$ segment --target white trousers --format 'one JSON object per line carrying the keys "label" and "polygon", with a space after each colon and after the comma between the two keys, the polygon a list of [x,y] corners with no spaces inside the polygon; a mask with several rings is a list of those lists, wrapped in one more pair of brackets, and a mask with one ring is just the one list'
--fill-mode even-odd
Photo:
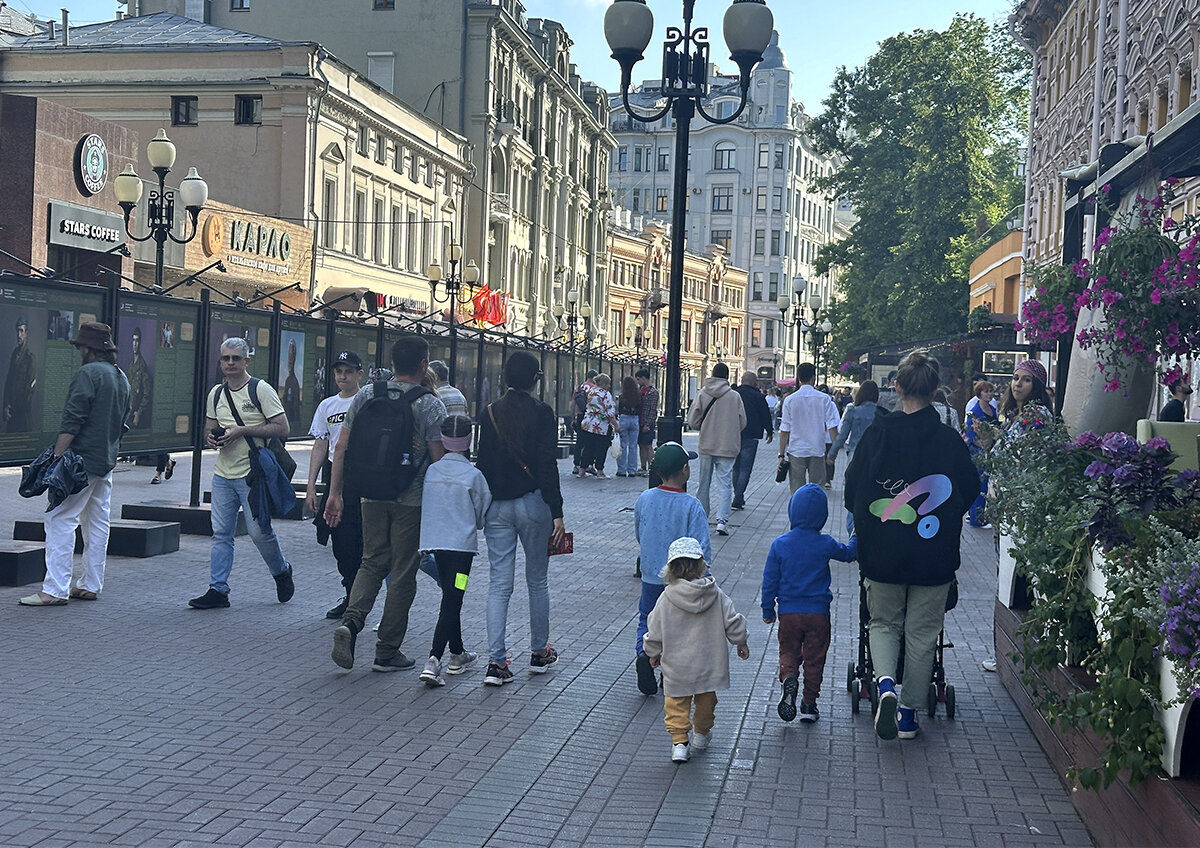
{"label": "white trousers", "polygon": [[[46,575],[42,591],[57,598],[67,598],[72,585],[82,590],[100,593],[103,585],[107,546],[110,532],[110,503],[112,487],[112,471],[101,478],[92,478],[86,488],[68,498],[52,511],[46,513],[44,520],[46,533]],[[72,581],[76,527],[82,526],[84,543],[81,574]]]}

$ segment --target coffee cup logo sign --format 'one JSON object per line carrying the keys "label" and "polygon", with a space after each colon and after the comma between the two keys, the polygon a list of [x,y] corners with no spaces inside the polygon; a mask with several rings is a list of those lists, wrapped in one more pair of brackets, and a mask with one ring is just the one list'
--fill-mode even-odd
{"label": "coffee cup logo sign", "polygon": [[291,239],[289,233],[278,228],[265,224],[233,218],[228,225],[219,214],[210,214],[202,230],[202,246],[206,255],[210,256],[223,250],[228,251],[225,261],[231,264],[279,275],[290,274]]}
{"label": "coffee cup logo sign", "polygon": [[84,198],[99,194],[104,190],[108,176],[109,156],[106,144],[99,135],[89,134],[81,139],[77,145],[74,166],[77,187]]}

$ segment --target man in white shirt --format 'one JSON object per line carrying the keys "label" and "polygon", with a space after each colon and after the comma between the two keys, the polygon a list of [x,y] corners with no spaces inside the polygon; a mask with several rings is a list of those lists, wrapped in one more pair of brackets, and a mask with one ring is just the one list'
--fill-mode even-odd
{"label": "man in white shirt", "polygon": [[779,457],[781,461],[786,457],[790,463],[789,484],[792,493],[808,482],[823,484],[826,477],[825,455],[827,442],[831,442],[836,436],[840,421],[836,406],[832,398],[814,388],[816,369],[814,364],[805,362],[798,367],[799,388],[783,400],[779,445]]}
{"label": "man in white shirt", "polygon": [[335,528],[329,528],[322,518],[328,493],[318,502],[316,487],[318,473],[322,471],[327,486],[331,475],[331,446],[336,445],[349,407],[360,387],[363,371],[360,357],[352,351],[343,351],[333,361],[333,376],[339,393],[322,400],[316,409],[309,433],[314,439],[308,472],[306,503],[309,510],[315,514],[318,542],[323,545],[330,539],[345,593],[343,599],[325,614],[327,619],[340,620],[345,613],[351,588],[362,558],[362,536],[360,508],[357,496],[351,491],[344,495],[343,521]]}

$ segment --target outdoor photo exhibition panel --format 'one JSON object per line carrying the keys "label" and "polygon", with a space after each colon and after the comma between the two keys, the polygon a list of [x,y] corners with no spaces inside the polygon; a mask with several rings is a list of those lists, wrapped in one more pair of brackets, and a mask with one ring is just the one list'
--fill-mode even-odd
{"label": "outdoor photo exhibition panel", "polygon": [[208,364],[200,371],[206,375],[205,384],[206,390],[222,381],[223,377],[219,367],[220,346],[224,340],[235,337],[244,339],[249,346],[251,359],[248,370],[250,374],[265,381],[269,381],[270,363],[272,313],[267,311],[214,305],[210,307],[210,320],[208,332]]}
{"label": "outdoor photo exhibition panel", "polygon": [[280,320],[280,335],[276,373],[276,388],[288,417],[290,438],[304,438],[308,436],[317,405],[328,396],[337,393],[327,348],[329,322],[321,319],[283,315]]}

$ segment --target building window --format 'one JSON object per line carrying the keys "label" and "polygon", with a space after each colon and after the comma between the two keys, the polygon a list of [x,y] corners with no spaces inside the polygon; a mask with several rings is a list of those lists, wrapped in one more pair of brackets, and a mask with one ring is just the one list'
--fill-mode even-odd
{"label": "building window", "polygon": [[392,267],[398,269],[402,269],[402,260],[401,251],[403,227],[401,206],[392,205],[391,210],[390,259]]}
{"label": "building window", "polygon": [[230,0],[230,11],[250,11],[250,0]]}
{"label": "building window", "polygon": [[767,186],[758,186],[756,189],[756,212],[767,212]]}
{"label": "building window", "polygon": [[712,197],[712,211],[717,212],[732,212],[733,186],[717,186],[713,188]]}
{"label": "building window", "polygon": [[775,344],[775,320],[765,320],[765,347],[772,348]]}
{"label": "building window", "polygon": [[377,132],[375,137],[376,141],[375,152],[374,157],[376,162],[380,164],[386,164],[387,160],[388,146],[386,136],[381,132]]}
{"label": "building window", "polygon": [[769,144],[760,144],[758,150],[758,168],[765,169],[769,166]]}
{"label": "building window", "polygon": [[364,156],[368,155],[369,147],[369,132],[366,126],[360,123],[357,127],[356,138],[356,151],[359,155]]}
{"label": "building window", "polygon": [[756,348],[762,347],[762,320],[758,319],[753,319],[751,323],[750,346]]}
{"label": "building window", "polygon": [[659,147],[657,155],[657,170],[660,172],[665,172],[669,170],[669,148]]}
{"label": "building window", "polygon": [[778,300],[779,292],[779,272],[770,272],[769,277],[769,284],[768,293],[770,302],[775,302]]}
{"label": "building window", "polygon": [[776,229],[771,231],[771,256],[779,256],[781,247],[781,231]]}
{"label": "building window", "polygon": [[353,254],[360,258],[366,258],[366,228],[367,200],[365,192],[356,190],[354,196],[353,243]]}
{"label": "building window", "polygon": [[235,124],[242,125],[262,125],[262,95],[236,95],[235,100]]}
{"label": "building window", "polygon": [[659,212],[664,212],[668,211],[669,199],[668,189],[656,189],[656,194],[655,209]]}
{"label": "building window", "polygon": [[772,207],[772,211],[777,212],[783,212],[783,187],[773,187]]}
{"label": "building window", "polygon": [[714,149],[714,164],[713,166],[715,170],[733,170],[735,167],[735,147],[732,143],[726,142],[721,142],[716,145]]}
{"label": "building window", "polygon": [[398,174],[402,174],[404,170],[404,150],[398,141],[394,146],[393,171]]}
{"label": "building window", "polygon": [[641,212],[641,190],[634,189],[631,194],[631,211],[637,212]]}
{"label": "building window", "polygon": [[410,272],[418,272],[417,259],[416,244],[418,224],[417,216],[415,211],[409,211],[407,215],[407,225],[405,231],[405,254],[407,262],[407,267]]}
{"label": "building window", "polygon": [[[370,80],[390,93],[393,92],[394,86],[395,62],[395,54],[391,52],[371,52],[367,54],[368,60],[367,75]],[[383,8],[377,4],[375,8]],[[395,8],[389,6],[385,8]]]}
{"label": "building window", "polygon": [[754,236],[754,255],[763,255],[765,251],[765,230],[761,229],[756,229]]}
{"label": "building window", "polygon": [[195,126],[198,122],[198,98],[194,96],[172,96],[171,103],[172,126]]}
{"label": "building window", "polygon": [[380,265],[384,264],[384,237],[385,215],[385,204],[383,198],[377,197],[373,199],[372,238],[372,258],[375,264]]}
{"label": "building window", "polygon": [[620,172],[624,172],[627,170],[628,160],[628,149],[625,145],[618,148],[617,169]]}
{"label": "building window", "polygon": [[753,272],[752,293],[752,301],[762,301],[763,295],[763,272]]}
{"label": "building window", "polygon": [[640,145],[634,148],[634,172],[642,172],[643,149]]}
{"label": "building window", "polygon": [[374,0],[373,5],[373,9],[378,10],[392,10],[395,8],[395,4],[394,0]]}
{"label": "building window", "polygon": [[774,168],[781,169],[784,167],[784,153],[785,149],[783,144],[776,144],[774,152]]}
{"label": "building window", "polygon": [[322,204],[323,234],[323,247],[332,249],[336,247],[336,223],[338,205],[337,198],[338,185],[336,180],[326,178],[324,182]]}
{"label": "building window", "polygon": [[731,230],[725,229],[720,230],[713,230],[711,233],[711,244],[718,245],[724,248],[727,254],[731,251],[732,234]]}

